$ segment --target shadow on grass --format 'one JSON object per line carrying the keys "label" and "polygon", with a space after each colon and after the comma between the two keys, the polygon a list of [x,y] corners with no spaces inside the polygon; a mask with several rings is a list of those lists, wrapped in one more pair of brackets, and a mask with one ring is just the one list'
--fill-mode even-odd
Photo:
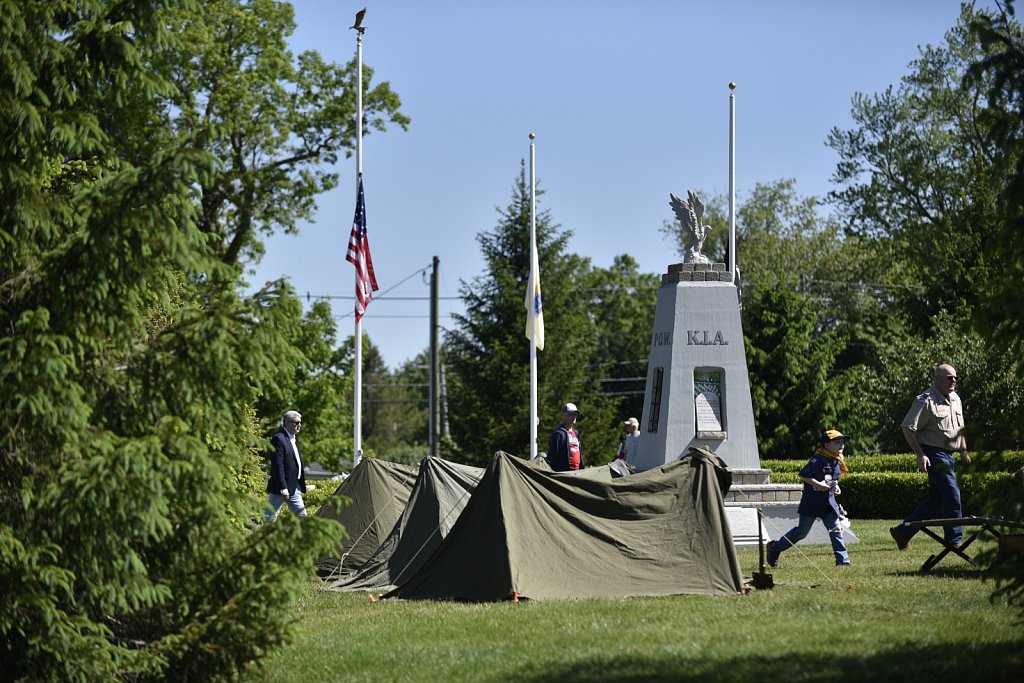
{"label": "shadow on grass", "polygon": [[750,683],[754,681],[773,681],[838,683],[872,681],[899,681],[903,683],[933,683],[944,680],[966,683],[1000,680],[1021,680],[1024,675],[1024,648],[993,644],[953,651],[945,646],[925,646],[914,643],[899,644],[884,653],[863,657],[842,651],[842,643],[824,643],[814,653],[785,653],[778,655],[744,656],[725,661],[711,661],[698,657],[642,657],[626,655],[591,658],[584,661],[568,659],[561,665],[538,673],[525,667],[511,676],[512,680],[540,683],[563,683],[567,681],[637,681]]}
{"label": "shadow on grass", "polygon": [[974,581],[984,581],[994,578],[994,572],[990,562],[979,562],[973,565],[964,563],[937,566],[929,571],[922,572],[921,569],[904,569],[890,572],[891,577],[933,577],[937,579],[964,579]]}
{"label": "shadow on grass", "polygon": [[919,569],[911,571],[895,571],[891,573],[892,576],[905,577],[928,577],[948,579],[973,580],[981,580],[987,577],[989,569],[976,566],[963,565],[961,566],[941,567],[941,566],[934,568],[928,572],[922,573]]}

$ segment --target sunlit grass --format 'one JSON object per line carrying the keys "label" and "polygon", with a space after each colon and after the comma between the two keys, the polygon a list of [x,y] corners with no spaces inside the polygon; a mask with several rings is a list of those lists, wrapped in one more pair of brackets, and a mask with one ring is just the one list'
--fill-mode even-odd
{"label": "sunlit grass", "polygon": [[[728,597],[684,596],[654,598],[473,604],[420,601],[370,601],[367,594],[311,593],[298,607],[297,640],[281,649],[252,680],[289,681],[597,681],[905,681],[958,681],[1020,680],[1024,674],[1024,630],[1017,611],[989,601],[993,585],[959,558],[948,557],[929,575],[919,575],[920,565],[939,545],[919,534],[910,550],[898,553],[883,521],[857,521],[854,528],[862,542],[851,546],[852,568],[837,568],[827,545],[799,545],[783,554],[779,569],[770,569],[776,588]],[[739,549],[744,577],[757,570],[757,548]]]}

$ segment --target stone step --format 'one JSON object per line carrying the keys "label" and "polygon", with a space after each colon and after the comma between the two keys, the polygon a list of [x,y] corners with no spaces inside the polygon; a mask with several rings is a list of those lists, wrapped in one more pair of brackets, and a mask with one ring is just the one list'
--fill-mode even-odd
{"label": "stone step", "polygon": [[729,468],[732,476],[733,485],[747,485],[766,484],[770,483],[770,478],[771,470],[756,468]]}
{"label": "stone step", "polygon": [[724,507],[729,508],[746,508],[767,510],[776,508],[780,509],[791,508],[795,510],[798,504],[798,500],[794,501],[758,501],[754,500],[732,501],[724,501]]}
{"label": "stone step", "polygon": [[802,484],[734,484],[725,496],[726,505],[732,502],[742,503],[744,502],[757,503],[788,502],[799,502],[802,491]]}

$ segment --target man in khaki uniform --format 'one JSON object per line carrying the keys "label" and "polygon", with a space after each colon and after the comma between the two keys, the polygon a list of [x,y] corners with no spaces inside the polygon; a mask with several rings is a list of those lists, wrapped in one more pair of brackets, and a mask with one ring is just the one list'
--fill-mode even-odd
{"label": "man in khaki uniform", "polygon": [[[970,464],[965,437],[962,433],[964,422],[962,403],[956,391],[958,379],[956,369],[944,363],[936,368],[932,386],[916,398],[901,425],[905,438],[917,457],[917,469],[928,474],[928,495],[901,524],[891,528],[890,532],[900,550],[907,549],[916,530],[906,526],[909,522],[940,518],[962,518],[960,489],[956,478],[953,453],[959,450],[963,464]],[[962,527],[944,527],[945,540],[949,545],[958,546],[962,538]]]}

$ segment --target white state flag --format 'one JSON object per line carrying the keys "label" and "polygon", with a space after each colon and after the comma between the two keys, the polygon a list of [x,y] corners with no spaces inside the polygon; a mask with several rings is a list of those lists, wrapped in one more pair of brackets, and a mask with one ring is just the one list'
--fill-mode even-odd
{"label": "white state flag", "polygon": [[537,349],[544,350],[544,327],[539,269],[539,261],[534,232],[531,231],[531,266],[525,300],[525,306],[528,312],[526,321],[525,336],[533,342]]}

